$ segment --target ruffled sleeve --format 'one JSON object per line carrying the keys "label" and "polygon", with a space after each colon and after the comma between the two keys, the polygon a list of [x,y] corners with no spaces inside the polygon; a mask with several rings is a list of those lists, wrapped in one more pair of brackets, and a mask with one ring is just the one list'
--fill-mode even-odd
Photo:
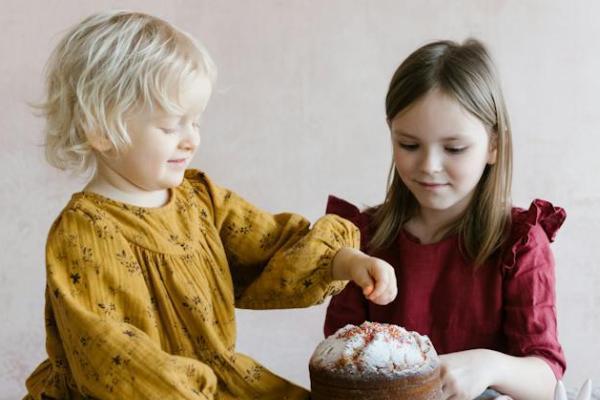
{"label": "ruffled sleeve", "polygon": [[[368,307],[368,303],[361,290],[354,282],[350,282],[341,293],[333,297],[327,309],[326,317],[324,325],[324,333],[326,337],[334,333],[340,328],[348,324],[360,325],[363,322],[369,319]],[[369,239],[369,216],[361,211],[354,205],[342,199],[333,196],[329,196],[326,211],[327,214],[334,214],[346,219],[358,227],[361,233],[361,248],[364,252]]]}
{"label": "ruffled sleeve", "polygon": [[513,208],[511,233],[507,250],[503,258],[503,284],[504,331],[507,339],[508,353],[517,356],[536,356],[545,360],[558,378],[562,377],[566,368],[565,358],[557,336],[557,327],[555,291],[555,262],[550,245],[566,217],[565,210],[546,201],[537,199],[533,202],[528,210]]}

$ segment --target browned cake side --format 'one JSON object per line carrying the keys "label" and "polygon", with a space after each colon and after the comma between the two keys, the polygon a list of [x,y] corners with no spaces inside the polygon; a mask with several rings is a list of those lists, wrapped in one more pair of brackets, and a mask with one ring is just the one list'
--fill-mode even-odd
{"label": "browned cake side", "polygon": [[442,398],[441,388],[440,371],[438,367],[428,373],[421,373],[395,378],[382,377],[364,378],[357,379],[354,377],[342,376],[323,369],[316,369],[309,365],[311,384],[311,400],[409,400],[438,400]]}

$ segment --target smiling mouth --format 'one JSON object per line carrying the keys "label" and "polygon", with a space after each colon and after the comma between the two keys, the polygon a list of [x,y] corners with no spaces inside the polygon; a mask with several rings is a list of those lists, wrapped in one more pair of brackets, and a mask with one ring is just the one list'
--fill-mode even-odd
{"label": "smiling mouth", "polygon": [[447,183],[434,183],[426,182],[416,181],[418,184],[426,188],[431,188],[431,189],[444,187],[450,185]]}
{"label": "smiling mouth", "polygon": [[180,164],[184,164],[187,160],[186,158],[180,158],[182,159],[178,159],[168,160],[168,163],[180,165]]}

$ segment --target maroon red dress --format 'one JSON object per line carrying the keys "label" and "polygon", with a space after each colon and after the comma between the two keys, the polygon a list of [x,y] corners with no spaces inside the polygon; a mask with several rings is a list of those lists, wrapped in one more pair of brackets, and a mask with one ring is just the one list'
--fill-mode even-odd
{"label": "maroon red dress", "polygon": [[[394,267],[398,284],[398,295],[392,303],[382,306],[367,301],[358,287],[351,282],[340,294],[332,298],[328,308],[324,330],[327,337],[348,323],[357,325],[365,321],[393,323],[429,336],[438,352],[442,354],[478,348],[492,349],[515,356],[537,356],[545,360],[559,379],[564,373],[566,364],[563,352],[557,338],[557,325],[555,301],[554,259],[549,245],[567,215],[564,210],[542,200],[535,200],[528,210],[513,208],[510,245],[497,259],[475,270],[473,265],[460,253],[456,234],[433,244],[421,244],[419,240],[405,231],[401,232],[391,248],[373,255],[385,260]],[[326,213],[336,214],[353,222],[361,231],[361,244],[363,251],[370,237],[369,216],[350,203],[330,196]]]}

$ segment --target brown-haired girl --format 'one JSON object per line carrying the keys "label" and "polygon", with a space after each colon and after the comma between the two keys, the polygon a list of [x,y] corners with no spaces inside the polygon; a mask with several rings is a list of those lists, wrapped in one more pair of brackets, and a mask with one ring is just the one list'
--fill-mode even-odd
{"label": "brown-haired girl", "polygon": [[554,261],[549,245],[565,218],[565,211],[543,200],[535,200],[527,210],[512,207],[510,198],[512,159],[510,123],[496,71],[485,47],[475,39],[461,44],[445,41],[431,43],[416,50],[399,67],[392,78],[386,99],[386,114],[393,147],[393,160],[386,198],[379,206],[362,211],[351,204],[334,197],[330,198],[327,211],[350,219],[362,230],[361,244],[364,250],[394,265],[398,282],[398,297],[389,305],[376,305],[364,299],[358,286],[350,285],[330,302],[325,323],[326,336],[348,323],[358,324],[366,320],[398,324],[429,336],[441,356],[445,399],[473,399],[489,387],[518,399],[551,399],[556,379],[565,372],[565,359],[557,337]]}

